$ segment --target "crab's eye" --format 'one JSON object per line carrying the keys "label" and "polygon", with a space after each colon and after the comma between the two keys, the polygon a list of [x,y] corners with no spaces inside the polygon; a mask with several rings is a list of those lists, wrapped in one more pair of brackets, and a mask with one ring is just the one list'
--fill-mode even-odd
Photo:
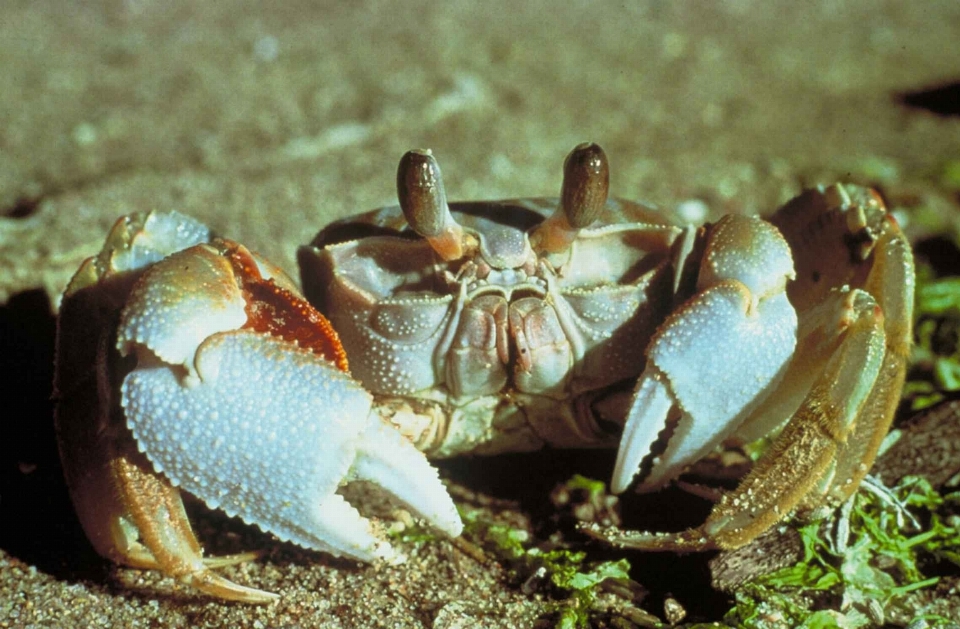
{"label": "crab's eye", "polygon": [[580,230],[587,227],[597,219],[607,200],[609,184],[609,167],[605,153],[599,145],[591,143],[583,143],[574,148],[565,160],[564,164],[560,203],[553,215],[543,222],[531,236],[532,245],[538,250],[549,253],[561,253],[569,249]]}
{"label": "crab's eye", "polygon": [[464,234],[462,226],[452,216],[447,201],[439,165],[429,149],[416,149],[408,152],[401,158],[397,175],[397,187],[400,206],[409,225],[416,233],[425,238],[440,257],[447,261],[456,260],[464,256]]}

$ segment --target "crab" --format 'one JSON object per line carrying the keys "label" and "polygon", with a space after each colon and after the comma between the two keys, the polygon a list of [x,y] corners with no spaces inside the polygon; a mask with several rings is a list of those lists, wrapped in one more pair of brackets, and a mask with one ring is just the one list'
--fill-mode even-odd
{"label": "crab", "polygon": [[379,486],[447,536],[463,530],[457,510],[428,458],[560,448],[619,447],[610,485],[614,492],[656,490],[673,481],[691,464],[733,440],[745,442],[776,432],[770,448],[736,489],[723,496],[702,526],[666,535],[594,531],[606,540],[652,550],[691,551],[742,546],[792,513],[815,513],[846,500],[865,477],[892,419],[906,371],[914,277],[910,247],[877,192],[841,184],[804,191],[766,220],[732,214],[705,226],[678,226],[650,206],[608,198],[608,163],[602,148],[583,143],[566,158],[560,198],[448,204],[437,162],[429,151],[410,151],[400,161],[397,182],[400,205],[334,223],[298,252],[304,295],[283,271],[236,242],[216,237],[200,222],[172,211],[130,215],[117,221],[99,254],[83,262],[63,295],[57,341],[57,435],[66,478],[82,526],[97,552],[116,563],[159,570],[214,597],[263,604],[277,595],[228,581],[213,570],[251,555],[205,558],[182,506],[180,490],[289,542],[357,560],[402,560],[377,527],[336,492],[357,479]]}

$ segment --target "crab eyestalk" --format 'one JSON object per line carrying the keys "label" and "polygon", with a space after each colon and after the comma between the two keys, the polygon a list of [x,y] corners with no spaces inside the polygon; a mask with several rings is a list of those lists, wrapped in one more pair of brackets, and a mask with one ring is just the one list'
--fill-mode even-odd
{"label": "crab eyestalk", "polygon": [[531,237],[533,247],[540,251],[557,254],[568,251],[581,229],[586,228],[597,219],[607,200],[609,185],[609,167],[606,155],[599,145],[591,143],[582,143],[574,148],[564,161],[564,173],[561,191],[560,203],[555,212],[537,228]]}
{"label": "crab eyestalk", "polygon": [[461,225],[453,218],[448,205],[439,166],[429,149],[416,149],[408,152],[401,158],[398,168],[397,179],[397,189],[400,206],[408,223],[415,232],[426,239],[431,246],[442,259],[448,262],[463,258],[466,236]]}

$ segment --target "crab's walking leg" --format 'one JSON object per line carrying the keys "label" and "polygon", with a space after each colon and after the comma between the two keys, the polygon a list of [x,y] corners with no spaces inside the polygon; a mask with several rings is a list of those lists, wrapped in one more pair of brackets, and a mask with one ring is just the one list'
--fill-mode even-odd
{"label": "crab's walking leg", "polygon": [[227,557],[204,559],[199,545],[190,526],[178,491],[167,482],[154,474],[142,463],[137,463],[126,457],[117,457],[113,463],[115,484],[124,500],[129,524],[136,528],[137,541],[128,538],[124,562],[143,569],[159,569],[168,575],[209,594],[225,599],[254,603],[269,602],[279,597],[275,594],[236,584],[212,572],[209,568],[223,566],[248,560],[253,557],[248,553]]}
{"label": "crab's walking leg", "polygon": [[701,529],[721,548],[733,548],[743,545],[777,522],[809,496],[819,494],[837,478],[837,456],[847,443],[881,370],[884,354],[883,314],[871,296],[864,291],[839,291],[833,305],[847,316],[840,317],[839,327],[829,331],[842,338],[841,346],[832,355],[799,408],[752,471],[733,492],[725,494]]}
{"label": "crab's walking leg", "polygon": [[891,216],[884,214],[882,234],[874,245],[873,264],[864,288],[876,297],[884,315],[885,348],[883,362],[873,388],[863,407],[848,439],[842,446],[838,455],[836,476],[829,490],[829,498],[835,504],[842,502],[854,492],[871,468],[881,444],[888,432],[900,400],[912,338],[912,330],[914,295],[914,267],[912,253],[908,242]]}
{"label": "crab's walking leg", "polygon": [[909,243],[875,191],[852,185],[835,185],[808,190],[779,210],[770,220],[780,229],[794,249],[805,252],[797,260],[797,280],[787,288],[791,299],[801,312],[801,327],[805,326],[804,320],[816,319],[817,304],[824,300],[824,290],[831,286],[849,286],[865,290],[873,296],[883,313],[883,361],[873,387],[857,417],[850,421],[849,433],[838,449],[835,473],[799,506],[808,509],[821,506],[831,507],[842,503],[857,487],[870,468],[893,419],[900,397],[912,335],[914,287],[914,265]]}

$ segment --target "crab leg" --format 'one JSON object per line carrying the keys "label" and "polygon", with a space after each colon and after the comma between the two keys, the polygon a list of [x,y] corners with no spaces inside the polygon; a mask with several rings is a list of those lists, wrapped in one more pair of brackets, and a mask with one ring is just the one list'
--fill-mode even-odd
{"label": "crab leg", "polygon": [[804,253],[797,262],[797,280],[790,285],[790,299],[800,310],[800,343],[777,393],[761,403],[736,434],[747,441],[790,419],[769,449],[735,491],[724,495],[703,526],[676,534],[621,534],[609,531],[589,531],[613,543],[650,550],[697,550],[741,547],[794,510],[808,512],[815,507],[837,505],[850,496],[869,469],[893,417],[903,380],[910,339],[913,291],[913,261],[907,241],[875,192],[864,188],[838,185],[809,191],[785,205],[772,219],[794,248]]}
{"label": "crab leg", "polygon": [[885,344],[883,363],[873,389],[838,456],[836,477],[830,488],[830,497],[838,503],[850,496],[867,474],[888,431],[900,399],[912,337],[910,325],[913,315],[913,260],[909,245],[892,219],[888,217],[889,226],[885,236],[878,241],[876,249],[884,254],[875,261],[865,288],[872,294],[880,296],[884,316]]}
{"label": "crab leg", "polygon": [[[167,481],[148,470],[149,464],[136,450],[131,439],[115,435],[110,428],[94,436],[77,424],[66,426],[60,424],[60,433],[67,438],[62,446],[64,466],[80,519],[91,542],[100,554],[116,562],[144,569],[161,569],[166,573],[202,590],[225,599],[261,603],[274,600],[277,595],[232,583],[207,569],[243,562],[254,558],[250,553],[227,557],[204,558],[185,514],[178,490]],[[82,465],[76,461],[81,456],[87,459]],[[84,398],[76,398],[73,402],[82,403]]]}
{"label": "crab leg", "polygon": [[[732,433],[761,399],[777,384],[795,346],[796,315],[785,294],[786,280],[792,276],[792,261],[786,242],[772,226],[760,220],[729,216],[717,223],[709,237],[698,281],[698,292],[663,324],[648,346],[646,368],[639,381],[627,418],[611,484],[613,492],[623,492],[659,440],[668,420],[678,416],[664,452],[654,462],[643,484],[644,489],[656,488],[679,474],[687,463],[715,447],[724,437]],[[753,264],[743,263],[746,256]]]}
{"label": "crab leg", "polygon": [[[874,297],[883,312],[885,341],[883,364],[869,397],[855,420],[851,422],[851,431],[838,450],[835,475],[830,483],[810,495],[804,506],[813,507],[825,493],[829,504],[840,504],[854,491],[869,469],[894,416],[904,379],[912,335],[914,280],[913,259],[909,244],[892,216],[888,214],[881,197],[873,190],[852,185],[837,184],[807,191],[783,207],[771,218],[795,249],[805,252],[797,261],[798,278],[789,288],[790,297],[801,311],[814,311],[813,305],[823,300],[823,287],[848,285],[864,289]],[[801,321],[809,317],[802,312]]]}
{"label": "crab leg", "polygon": [[279,597],[275,594],[236,584],[212,572],[210,568],[245,562],[253,557],[248,553],[232,556],[205,559],[188,520],[178,491],[164,480],[147,470],[143,464],[135,463],[124,456],[114,461],[116,486],[125,498],[129,521],[136,529],[138,541],[117,530],[117,536],[127,543],[125,562],[141,569],[161,569],[164,573],[200,590],[224,599],[256,603],[269,602]]}
{"label": "crab leg", "polygon": [[218,507],[288,541],[358,559],[399,558],[387,542],[336,492],[342,483],[360,479],[379,484],[443,531],[457,536],[462,527],[455,507],[425,457],[372,410],[372,397],[349,375],[345,353],[329,322],[301,298],[284,273],[234,242],[212,239],[203,225],[174,213],[158,213],[119,220],[100,254],[84,263],[65,294],[59,335],[71,343],[58,342],[58,434],[66,477],[84,529],[100,555],[135,567],[154,568],[220,598],[258,603],[274,600],[277,595],[233,584],[209,569],[250,559],[250,553],[205,560],[184,512],[177,487],[193,492],[213,509]]}

